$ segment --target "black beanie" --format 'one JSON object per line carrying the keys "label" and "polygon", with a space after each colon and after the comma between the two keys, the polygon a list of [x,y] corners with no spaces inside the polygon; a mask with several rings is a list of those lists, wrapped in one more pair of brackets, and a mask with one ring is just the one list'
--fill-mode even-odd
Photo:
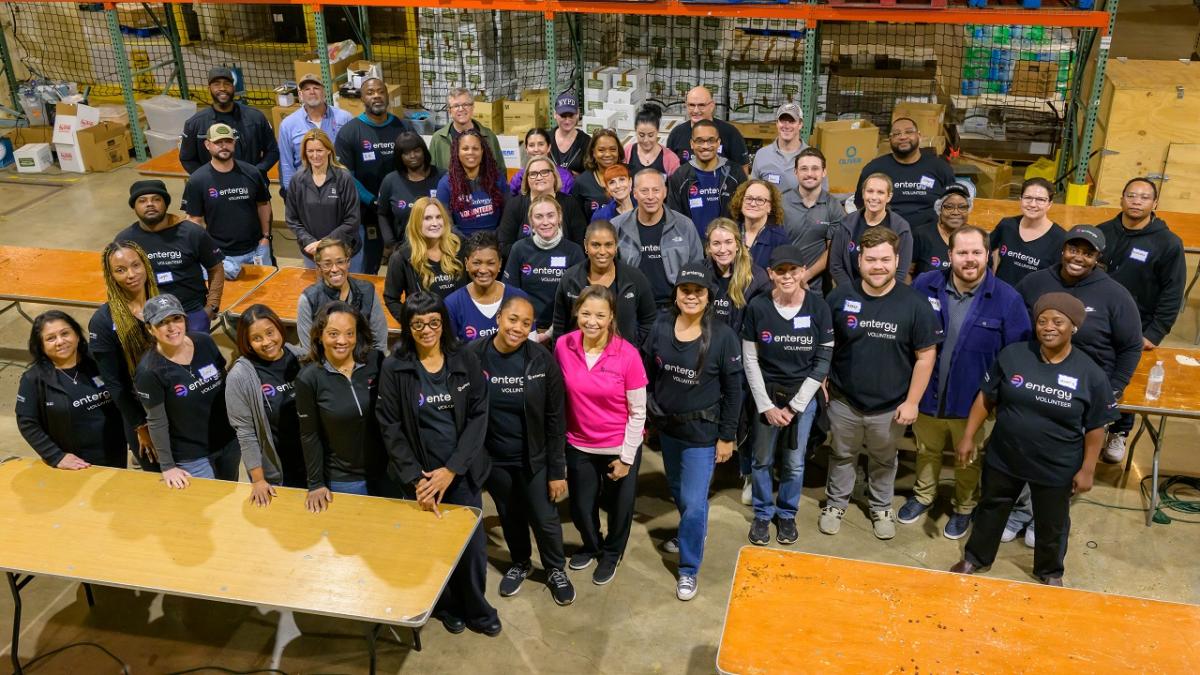
{"label": "black beanie", "polygon": [[162,197],[165,202],[165,206],[169,207],[171,202],[171,197],[163,181],[159,180],[141,180],[133,183],[130,188],[129,207],[133,208],[136,201],[140,196],[151,194],[156,194]]}

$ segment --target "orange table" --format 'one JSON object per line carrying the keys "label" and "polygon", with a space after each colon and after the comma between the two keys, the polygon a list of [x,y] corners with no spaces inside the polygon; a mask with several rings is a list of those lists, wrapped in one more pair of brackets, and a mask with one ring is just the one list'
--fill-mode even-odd
{"label": "orange table", "polygon": [[[21,302],[80,307],[98,307],[107,301],[100,252],[8,246],[0,246],[0,301],[10,302],[24,318],[32,322],[21,306]],[[256,288],[274,273],[275,267],[244,265],[238,279],[225,281],[221,304],[221,310],[227,309]]]}
{"label": "orange table", "polygon": [[[302,291],[317,281],[317,270],[298,267],[280,267],[273,276],[244,297],[237,303],[224,312],[228,318],[236,318],[251,305],[260,303],[269,306],[285,322],[292,324],[296,323],[298,302]],[[373,283],[382,301],[385,276],[354,274],[353,277]],[[391,315],[385,311],[390,332],[399,332],[399,325]]]}
{"label": "orange table", "polygon": [[1200,631],[1200,607],[990,578],[747,546],[739,554],[717,661],[721,673],[1004,673],[1008,672],[1081,673],[1200,673],[1200,653],[1195,644]]}
{"label": "orange table", "polygon": [[[1140,416],[1141,424],[1129,447],[1125,470],[1129,470],[1132,463],[1134,447],[1144,432],[1148,435],[1153,445],[1152,475],[1150,504],[1146,514],[1146,525],[1151,527],[1153,517],[1158,508],[1159,459],[1162,448],[1167,417],[1200,419],[1200,366],[1187,366],[1180,363],[1177,357],[1191,358],[1200,361],[1200,350],[1190,350],[1159,347],[1153,351],[1143,353],[1137,368],[1119,403],[1120,410]],[[1161,396],[1156,400],[1148,400],[1145,395],[1150,370],[1159,359],[1163,362],[1165,376]],[[1158,418],[1157,426],[1151,423],[1151,416]]]}
{"label": "orange table", "polygon": [[[1055,222],[1067,229],[1079,224],[1097,225],[1114,217],[1120,210],[1115,207],[1087,206],[1072,206],[1061,204],[1052,204],[1048,215]],[[1001,218],[1020,215],[1020,204],[1016,200],[982,199],[975,200],[970,218],[972,223],[989,230],[993,229]],[[1200,253],[1200,214],[1176,212],[1159,211],[1155,214],[1167,223],[1171,230],[1182,239],[1185,249],[1189,253]]]}
{"label": "orange table", "polygon": [[[187,178],[188,174],[180,162],[178,148],[161,155],[153,157],[137,166],[138,172],[144,175]],[[268,171],[268,179],[275,183],[279,183],[278,163]]]}

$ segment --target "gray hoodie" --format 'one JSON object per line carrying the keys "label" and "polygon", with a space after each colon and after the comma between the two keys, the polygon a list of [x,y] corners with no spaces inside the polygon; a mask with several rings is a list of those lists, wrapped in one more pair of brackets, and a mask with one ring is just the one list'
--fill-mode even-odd
{"label": "gray hoodie", "polygon": [[[282,485],[283,475],[277,450],[274,444],[263,398],[262,384],[254,365],[249,359],[242,357],[236,360],[227,375],[225,394],[228,419],[235,432],[241,450],[243,462],[248,472],[261,467],[268,484]],[[305,354],[299,347],[286,343],[284,347],[299,359]]]}
{"label": "gray hoodie", "polygon": [[[664,202],[663,207],[664,217],[661,243],[663,266],[668,282],[674,284],[680,268],[687,263],[702,261],[704,256],[703,246],[694,223],[687,217],[669,208]],[[638,209],[635,208],[616,217],[611,221],[618,231],[618,247],[620,260],[633,267],[639,267],[641,242],[637,217]]]}

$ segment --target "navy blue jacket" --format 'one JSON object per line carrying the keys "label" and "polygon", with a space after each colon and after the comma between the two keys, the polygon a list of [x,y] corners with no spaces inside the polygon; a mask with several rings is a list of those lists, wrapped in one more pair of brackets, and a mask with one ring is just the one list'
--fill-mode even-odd
{"label": "navy blue jacket", "polygon": [[[1029,313],[1021,296],[1012,286],[999,279],[988,268],[985,278],[979,286],[954,344],[944,343],[938,345],[939,352],[929,384],[919,404],[919,411],[924,414],[949,418],[966,418],[985,374],[1000,351],[1008,345],[1033,339]],[[929,271],[918,276],[911,286],[927,297],[942,321],[943,331],[947,328],[949,313],[946,287],[950,283],[951,269]],[[952,374],[946,385],[945,399],[940,406],[938,396],[941,349],[952,348],[950,365]]]}

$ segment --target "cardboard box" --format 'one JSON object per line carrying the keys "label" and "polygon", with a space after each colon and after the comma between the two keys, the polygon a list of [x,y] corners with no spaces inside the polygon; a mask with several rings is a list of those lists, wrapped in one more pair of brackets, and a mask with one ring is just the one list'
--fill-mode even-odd
{"label": "cardboard box", "polygon": [[538,101],[519,101],[507,100],[502,103],[502,116],[504,127],[510,135],[518,133],[515,129],[522,128],[526,129],[539,126],[539,122],[546,118],[538,116]]}
{"label": "cardboard box", "polygon": [[54,144],[61,170],[78,173],[107,171],[130,162],[125,142],[126,126],[107,122],[103,122],[95,126],[79,130],[76,135],[76,144]]}
{"label": "cardboard box", "polygon": [[777,135],[777,127],[775,123],[739,123],[735,125],[744,138],[765,141],[773,141]]}
{"label": "cardboard box", "polygon": [[17,149],[14,153],[18,173],[39,173],[43,172],[53,165],[53,159],[51,145],[45,141],[37,143],[28,143]]}
{"label": "cardboard box", "polygon": [[581,121],[581,125],[584,131],[590,135],[602,129],[609,129],[614,128],[617,116],[616,113],[602,109],[593,114],[584,116]]}
{"label": "cardboard box", "polygon": [[550,109],[549,91],[546,89],[526,89],[521,91],[520,100],[524,102],[532,102],[536,105],[535,116],[538,120],[547,120]]}
{"label": "cardboard box", "polygon": [[[396,84],[390,84],[388,88],[389,103],[388,104],[388,111],[399,117],[403,117],[404,113],[403,100],[402,93],[403,89],[402,85]],[[345,97],[335,94],[335,106],[336,106],[356,116],[363,113],[365,109],[361,98],[353,98]]]}
{"label": "cardboard box", "polygon": [[100,123],[100,109],[81,104],[59,103],[55,107],[56,112],[52,142],[56,144],[70,144],[75,142],[75,134],[80,130],[88,128]]}
{"label": "cardboard box", "polygon": [[963,153],[958,158],[958,162],[975,166],[979,170],[974,178],[977,198],[988,198],[1005,199],[1009,197],[1012,183],[1012,169],[1010,165]]}
{"label": "cardboard box", "polygon": [[920,103],[903,101],[896,103],[893,109],[891,119],[893,120],[904,117],[914,120],[918,130],[923,137],[944,136],[945,106],[941,104],[929,103]]}
{"label": "cardboard box", "polygon": [[1046,62],[1021,60],[1016,63],[1010,88],[1009,94],[1015,96],[1025,96],[1046,99],[1052,98],[1055,94],[1058,74],[1058,62]]}
{"label": "cardboard box", "polygon": [[26,145],[33,144],[48,144],[52,143],[53,133],[53,127],[47,126],[35,126],[33,127],[20,127],[10,129],[4,133],[4,136],[10,138],[14,148],[18,149]]}
{"label": "cardboard box", "polygon": [[272,127],[278,135],[281,121],[293,112],[301,107],[301,104],[297,103],[290,106],[272,106],[270,115]]}
{"label": "cardboard box", "polygon": [[[294,80],[297,82],[307,74],[313,73],[320,74],[320,63],[314,52],[303,59],[293,60],[294,72]],[[345,74],[350,64],[360,59],[362,49],[356,45],[354,51],[344,59],[329,62],[330,72],[332,79],[337,82],[340,76]]]}
{"label": "cardboard box", "polygon": [[495,101],[489,101],[481,100],[477,98],[474,103],[472,118],[480,124],[490,129],[497,134],[503,133],[504,128],[503,109],[504,99],[501,98]]}
{"label": "cardboard box", "polygon": [[347,64],[347,81],[355,88],[360,88],[363,79],[370,77],[377,77],[384,80],[382,64],[379,62],[374,62],[363,60],[357,60]]}
{"label": "cardboard box", "polygon": [[605,106],[604,110],[615,115],[614,125],[619,129],[624,129],[633,130],[636,117],[639,106],[631,104],[609,103]]}
{"label": "cardboard box", "polygon": [[644,90],[624,85],[618,85],[608,90],[606,101],[608,104],[629,105],[639,106],[646,100],[646,94]]}
{"label": "cardboard box", "polygon": [[837,120],[817,123],[809,144],[819,148],[826,155],[829,187],[831,193],[850,193],[854,191],[863,166],[876,156],[880,131],[868,120]]}

